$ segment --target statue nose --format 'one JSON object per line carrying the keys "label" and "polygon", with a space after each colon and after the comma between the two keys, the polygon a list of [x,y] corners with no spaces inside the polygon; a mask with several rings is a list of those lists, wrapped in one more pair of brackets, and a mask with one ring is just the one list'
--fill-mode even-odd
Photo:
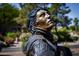
{"label": "statue nose", "polygon": [[51,16],[48,14],[47,13],[45,17],[48,18]]}

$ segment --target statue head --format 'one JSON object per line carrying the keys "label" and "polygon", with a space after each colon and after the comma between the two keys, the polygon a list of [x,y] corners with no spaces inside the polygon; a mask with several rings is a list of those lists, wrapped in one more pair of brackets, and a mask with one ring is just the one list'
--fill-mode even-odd
{"label": "statue head", "polygon": [[31,11],[29,15],[29,22],[28,27],[30,31],[33,31],[35,27],[36,28],[40,28],[46,30],[47,30],[53,26],[52,20],[51,20],[49,11],[47,9],[39,7],[40,8],[36,8]]}

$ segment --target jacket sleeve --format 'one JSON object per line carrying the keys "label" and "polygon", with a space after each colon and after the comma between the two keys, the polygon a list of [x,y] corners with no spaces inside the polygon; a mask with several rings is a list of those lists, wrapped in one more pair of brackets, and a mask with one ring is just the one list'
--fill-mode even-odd
{"label": "jacket sleeve", "polygon": [[48,56],[55,55],[55,53],[47,43],[40,39],[38,39],[38,40],[34,42],[32,47],[33,47],[35,57],[36,56]]}

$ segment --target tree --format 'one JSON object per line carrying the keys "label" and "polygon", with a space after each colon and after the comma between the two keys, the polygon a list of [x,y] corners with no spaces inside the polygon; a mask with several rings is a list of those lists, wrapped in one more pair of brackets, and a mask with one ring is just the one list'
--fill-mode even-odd
{"label": "tree", "polygon": [[[25,28],[27,29],[28,17],[29,12],[34,8],[38,5],[37,4],[31,3],[19,3],[20,8],[20,12],[19,17],[18,17],[15,19],[16,21],[20,26],[20,30],[23,31],[24,31],[24,27]],[[27,30],[26,29],[26,31],[27,31]]]}
{"label": "tree", "polygon": [[79,21],[79,19],[78,18],[74,18],[73,23],[74,21],[75,31],[78,31]]}
{"label": "tree", "polygon": [[59,21],[58,16],[58,10],[62,4],[54,3],[56,4],[51,4],[51,6],[52,7],[48,8],[52,16],[51,17],[55,24],[56,29],[57,27],[57,25]]}
{"label": "tree", "polygon": [[4,34],[9,31],[16,27],[17,24],[16,21],[12,20],[16,17],[18,17],[19,13],[19,10],[11,5],[11,4],[6,3],[2,3],[1,5],[0,3],[0,34],[2,32]]}
{"label": "tree", "polygon": [[49,10],[52,14],[52,18],[55,24],[55,27],[56,31],[57,31],[56,27],[57,29],[57,26],[62,26],[67,28],[68,30],[68,25],[72,23],[71,22],[72,19],[65,15],[67,14],[71,11],[68,6],[67,7],[65,3],[58,3],[60,4],[56,3],[58,4],[51,4],[51,8],[50,6]]}
{"label": "tree", "polygon": [[67,14],[71,11],[68,6],[67,7],[65,3],[63,3],[61,7],[59,9],[59,16],[61,20],[61,24],[62,26],[67,28],[68,30],[68,25],[70,24],[72,19],[71,20],[68,16],[64,16]]}
{"label": "tree", "polygon": [[[51,11],[52,17],[53,22],[54,20],[55,28],[54,26],[56,34],[58,37],[58,41],[61,40],[61,35],[59,31],[58,33],[58,28],[57,30],[58,26],[66,27],[68,30],[68,25],[72,23],[71,22],[72,18],[71,20],[68,16],[65,15],[67,14],[71,11],[68,6],[67,7],[65,3],[58,3],[60,4],[56,3],[58,4],[52,4],[50,8],[49,9],[50,13]],[[65,32],[68,33],[64,35],[66,36],[64,36],[66,39],[63,40],[67,40],[67,38],[66,35],[69,33]],[[64,33],[64,32],[60,32],[63,33]]]}
{"label": "tree", "polygon": [[[20,12],[19,17],[14,20],[18,21],[16,22],[21,25],[21,28],[25,27],[26,28],[28,27],[26,26],[28,22],[28,15],[32,9],[36,8],[37,7],[44,7],[42,8],[47,7],[48,4],[44,4],[43,2],[43,4],[39,3],[38,4],[32,3],[19,3],[20,8],[21,8]],[[23,29],[22,28],[22,30],[23,30]]]}
{"label": "tree", "polygon": [[57,26],[59,22],[60,17],[59,19],[58,16],[59,8],[60,8],[62,4],[60,3],[54,3],[56,4],[51,4],[51,6],[47,9],[50,11],[52,20],[53,20],[54,26],[55,32],[56,30],[56,34],[58,37],[59,40],[60,38],[60,36],[58,32]]}
{"label": "tree", "polygon": [[[71,23],[72,18],[67,17],[69,16],[64,16],[64,22],[63,20],[64,28],[65,26],[67,30],[68,29],[70,28],[68,27]],[[62,26],[63,26],[63,25],[62,24]]]}

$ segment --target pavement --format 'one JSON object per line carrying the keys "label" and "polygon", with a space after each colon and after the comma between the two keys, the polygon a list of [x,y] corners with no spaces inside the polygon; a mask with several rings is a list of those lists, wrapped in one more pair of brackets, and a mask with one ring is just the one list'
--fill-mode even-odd
{"label": "pavement", "polygon": [[[12,46],[7,48],[3,48],[1,52],[0,51],[0,56],[25,56],[23,52],[22,53],[22,49],[21,46],[22,42],[17,43],[19,44],[15,44]],[[79,56],[79,41],[75,41],[77,42],[66,42],[66,44],[70,49],[72,52],[73,56]],[[62,44],[58,44],[60,45],[64,45],[64,43],[60,43]]]}
{"label": "pavement", "polygon": [[22,49],[21,46],[22,42],[18,42],[20,43],[15,44],[10,47],[6,48],[3,48],[1,52],[0,51],[0,56],[25,56],[23,52],[22,53]]}
{"label": "pavement", "polygon": [[76,42],[70,42],[60,43],[59,46],[64,46],[64,45],[69,47],[72,52],[72,55],[75,56],[79,56],[79,41],[74,41]]}

